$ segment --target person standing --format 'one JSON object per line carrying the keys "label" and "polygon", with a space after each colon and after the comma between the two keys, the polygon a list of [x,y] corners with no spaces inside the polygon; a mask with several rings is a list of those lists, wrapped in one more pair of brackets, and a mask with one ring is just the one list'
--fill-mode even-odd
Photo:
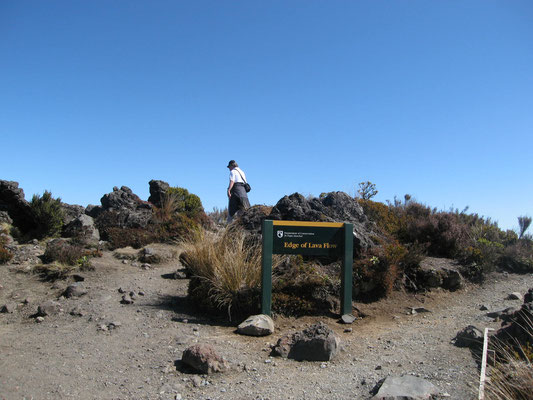
{"label": "person standing", "polygon": [[229,200],[228,211],[228,223],[230,223],[235,215],[240,215],[244,210],[248,209],[250,205],[246,191],[243,184],[246,182],[246,175],[239,167],[235,160],[230,160],[227,167],[230,171],[229,184],[227,191],[227,195]]}

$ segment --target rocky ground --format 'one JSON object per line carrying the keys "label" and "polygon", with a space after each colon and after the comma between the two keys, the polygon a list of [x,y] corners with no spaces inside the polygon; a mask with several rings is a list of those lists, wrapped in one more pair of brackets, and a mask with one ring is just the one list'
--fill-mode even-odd
{"label": "rocky ground", "polygon": [[[500,323],[486,316],[486,312],[521,306],[521,300],[505,300],[510,292],[526,292],[533,284],[532,275],[493,274],[482,286],[469,285],[455,293],[439,290],[417,295],[398,292],[388,299],[369,304],[355,304],[367,317],[347,326],[327,317],[283,318],[275,316],[276,332],[268,337],[248,337],[235,334],[236,321],[219,320],[197,313],[186,301],[187,279],[169,279],[180,266],[176,259],[143,270],[140,264],[116,259],[110,251],[93,261],[94,270],[81,273],[85,280],[79,286],[88,292],[80,297],[65,298],[60,296],[71,281],[45,282],[28,270],[42,249],[37,245],[28,245],[23,257],[8,265],[0,266],[0,307],[7,303],[13,312],[0,314],[0,399],[335,399],[369,399],[371,391],[380,380],[390,375],[411,374],[425,378],[438,387],[444,397],[452,399],[477,399],[477,366],[470,350],[452,345],[451,341],[459,330],[471,324],[479,328],[498,327]],[[302,362],[270,357],[270,347],[284,334],[301,330],[318,321],[323,321],[340,336],[342,349],[331,362]],[[183,350],[196,343],[209,343],[232,365],[229,372],[206,376],[193,373],[180,363]],[[40,323],[35,317],[38,306],[49,300],[58,300],[60,312],[43,317]],[[133,304],[122,304],[122,298],[133,291]],[[427,312],[411,313],[412,308],[424,308]],[[488,310],[479,310],[483,304]]]}

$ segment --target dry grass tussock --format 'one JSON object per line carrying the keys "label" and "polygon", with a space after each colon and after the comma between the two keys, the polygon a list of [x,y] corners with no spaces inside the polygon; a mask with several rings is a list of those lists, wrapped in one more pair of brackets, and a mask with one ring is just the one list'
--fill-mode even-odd
{"label": "dry grass tussock", "polygon": [[[485,389],[485,398],[488,400],[506,400],[510,399],[523,400],[533,400],[533,343],[519,343],[515,340],[514,343],[502,343],[498,342],[493,345],[494,349],[498,355],[494,365],[490,370],[490,374]],[[533,338],[533,322],[529,321],[529,325],[525,328]]]}
{"label": "dry grass tussock", "polygon": [[220,233],[210,232],[202,229],[179,243],[183,250],[181,261],[186,266],[193,277],[201,279],[211,303],[218,308],[226,308],[230,309],[239,295],[251,289],[260,287],[261,281],[261,243],[255,242],[238,226],[232,225]]}

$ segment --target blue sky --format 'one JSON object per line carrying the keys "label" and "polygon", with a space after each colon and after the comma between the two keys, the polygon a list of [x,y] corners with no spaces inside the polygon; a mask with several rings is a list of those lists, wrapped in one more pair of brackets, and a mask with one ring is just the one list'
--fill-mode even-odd
{"label": "blue sky", "polygon": [[0,178],[19,182],[27,197],[48,190],[69,204],[95,204],[115,186],[128,186],[143,199],[148,199],[150,179],[161,179],[199,195],[207,211],[227,206],[228,160],[237,159],[252,185],[250,203],[274,205],[284,195],[299,192],[307,196],[338,190],[355,195],[358,182],[371,180],[380,191],[375,199],[383,202],[408,193],[421,202],[440,209],[464,208],[497,221],[502,228],[516,228],[518,215],[533,215],[533,2],[480,0],[418,1],[195,1],[13,1],[0,1]]}

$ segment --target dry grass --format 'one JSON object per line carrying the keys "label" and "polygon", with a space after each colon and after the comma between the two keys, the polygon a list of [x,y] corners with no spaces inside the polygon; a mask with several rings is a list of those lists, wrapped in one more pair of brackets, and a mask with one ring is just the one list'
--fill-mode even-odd
{"label": "dry grass", "polygon": [[72,272],[78,268],[77,266],[64,264],[60,263],[53,263],[49,264],[40,264],[33,267],[32,271],[37,274],[43,279],[48,281],[52,281],[66,279]]}
{"label": "dry grass", "polygon": [[[506,400],[510,399],[525,400],[533,400],[533,343],[519,343],[515,340],[508,343],[504,343],[498,342],[492,345],[498,355],[495,364],[490,370],[490,377],[485,388],[486,400]],[[533,338],[533,324],[530,320],[526,329]]]}
{"label": "dry grass", "polygon": [[173,216],[177,213],[180,205],[180,201],[179,194],[175,192],[166,192],[161,201],[161,208],[154,207],[154,211],[153,211],[155,219],[160,222],[167,222],[171,220]]}
{"label": "dry grass", "polygon": [[195,235],[179,243],[183,250],[181,261],[189,270],[192,276],[201,279],[207,293],[204,293],[209,299],[212,304],[218,308],[226,308],[230,309],[240,293],[246,292],[247,290],[260,287],[261,281],[261,244],[252,242],[243,230],[233,224],[221,234],[200,230]]}

